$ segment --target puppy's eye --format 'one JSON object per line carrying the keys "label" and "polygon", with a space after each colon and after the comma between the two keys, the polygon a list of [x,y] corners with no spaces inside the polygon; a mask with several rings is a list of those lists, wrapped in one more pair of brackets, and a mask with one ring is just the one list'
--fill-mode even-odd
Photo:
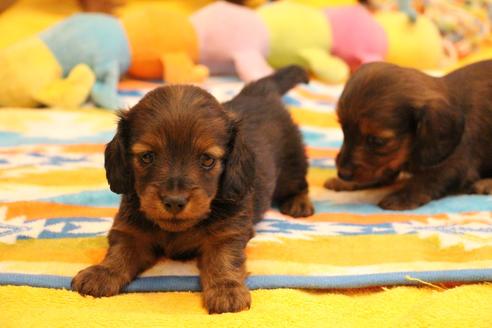
{"label": "puppy's eye", "polygon": [[208,170],[214,167],[215,163],[216,163],[216,159],[206,154],[202,154],[200,158],[200,163],[201,167]]}
{"label": "puppy's eye", "polygon": [[373,136],[367,136],[367,142],[370,147],[380,147],[384,146],[387,142],[387,140],[385,139]]}
{"label": "puppy's eye", "polygon": [[155,157],[155,153],[150,151],[146,152],[145,152],[140,155],[140,159],[142,163],[146,164],[150,164],[154,161]]}

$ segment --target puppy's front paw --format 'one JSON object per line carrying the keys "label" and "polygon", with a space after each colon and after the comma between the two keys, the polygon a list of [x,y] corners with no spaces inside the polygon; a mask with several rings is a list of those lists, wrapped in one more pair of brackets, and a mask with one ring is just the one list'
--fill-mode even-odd
{"label": "puppy's front paw", "polygon": [[94,265],[79,272],[73,279],[71,283],[72,289],[78,292],[82,295],[89,295],[97,297],[110,296],[117,295],[125,284],[123,277],[110,271],[108,268],[100,265]]}
{"label": "puppy's front paw", "polygon": [[288,199],[280,204],[280,212],[287,215],[291,216],[295,218],[302,217],[306,217],[310,216],[314,214],[314,207],[306,193],[302,193]]}
{"label": "puppy's front paw", "polygon": [[327,189],[335,191],[351,191],[356,190],[358,189],[358,185],[354,183],[348,182],[335,177],[336,178],[327,179],[323,186]]}
{"label": "puppy's front paw", "polygon": [[431,201],[432,200],[430,196],[423,194],[416,194],[405,190],[401,190],[391,194],[387,196],[380,201],[379,206],[384,209],[391,210],[407,210],[414,209]]}
{"label": "puppy's front paw", "polygon": [[476,194],[492,194],[492,179],[483,179],[474,183],[472,187],[472,192]]}
{"label": "puppy's front paw", "polygon": [[210,314],[217,314],[229,312],[239,312],[250,308],[251,304],[251,297],[250,292],[245,285],[242,284],[237,286],[218,286],[204,290],[204,303]]}

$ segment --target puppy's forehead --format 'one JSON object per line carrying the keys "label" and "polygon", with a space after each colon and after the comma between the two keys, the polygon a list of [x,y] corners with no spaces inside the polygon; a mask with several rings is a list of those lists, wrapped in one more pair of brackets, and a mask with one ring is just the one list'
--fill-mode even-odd
{"label": "puppy's forehead", "polygon": [[406,109],[422,97],[418,81],[421,76],[419,72],[389,64],[382,63],[366,64],[354,74],[347,84],[338,103],[337,112],[340,123],[345,127],[350,126],[363,132],[394,129],[400,130],[408,124],[409,117]]}
{"label": "puppy's forehead", "polygon": [[382,138],[393,138],[406,131],[407,127],[410,123],[407,115],[392,106],[388,106],[388,109],[374,108],[374,110],[362,110],[358,113],[350,115],[346,115],[344,119],[340,119],[340,123],[341,123],[345,133],[376,136]]}
{"label": "puppy's forehead", "polygon": [[129,116],[130,120],[140,121],[149,120],[146,123],[150,125],[169,121],[174,122],[192,117],[204,119],[209,118],[226,116],[222,107],[214,97],[206,91],[198,87],[189,85],[170,85],[155,89],[144,96],[139,103],[130,110]]}
{"label": "puppy's forehead", "polygon": [[182,85],[160,87],[149,93],[135,106],[131,109],[128,116],[131,126],[133,142],[145,143],[155,147],[165,147],[170,145],[207,148],[226,141],[229,131],[229,123],[226,115],[222,107],[213,96],[204,90],[194,86]]}
{"label": "puppy's forehead", "polygon": [[374,64],[365,65],[357,71],[354,74],[347,83],[341,96],[338,103],[337,112],[340,117],[349,119],[353,121],[361,116],[368,115],[382,107],[391,107],[397,100],[399,91],[397,87],[398,81],[397,74],[393,65],[387,64],[376,63]]}

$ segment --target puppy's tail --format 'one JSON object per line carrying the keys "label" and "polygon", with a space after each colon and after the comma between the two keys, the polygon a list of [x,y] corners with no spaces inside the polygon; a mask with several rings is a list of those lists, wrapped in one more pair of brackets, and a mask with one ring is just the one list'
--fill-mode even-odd
{"label": "puppy's tail", "polygon": [[302,67],[295,65],[291,65],[285,67],[278,70],[274,73],[257,81],[257,83],[261,83],[264,81],[269,81],[273,82],[276,86],[277,90],[280,95],[283,95],[298,84],[303,83],[309,83],[309,77],[306,71]]}
{"label": "puppy's tail", "polygon": [[266,96],[275,93],[279,94],[281,96],[300,83],[309,83],[309,78],[307,72],[302,67],[295,65],[290,65],[278,70],[272,74],[250,83],[246,85],[240,93],[239,96]]}
{"label": "puppy's tail", "polygon": [[278,92],[282,95],[300,83],[309,83],[309,77],[305,69],[300,66],[295,65],[291,65],[280,69],[271,75],[257,81],[261,83],[262,80],[270,80],[276,84]]}

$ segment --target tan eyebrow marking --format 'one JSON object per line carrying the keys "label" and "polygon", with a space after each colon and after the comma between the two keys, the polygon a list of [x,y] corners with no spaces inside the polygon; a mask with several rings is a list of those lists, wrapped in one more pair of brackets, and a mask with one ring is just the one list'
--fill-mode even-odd
{"label": "tan eyebrow marking", "polygon": [[152,133],[145,133],[144,135],[140,137],[136,140],[135,144],[132,145],[131,149],[133,153],[139,153],[153,150],[154,149],[159,149],[165,146],[165,140]]}
{"label": "tan eyebrow marking", "polygon": [[394,138],[395,136],[395,132],[391,130],[384,130],[377,133],[377,136],[383,138]]}
{"label": "tan eyebrow marking", "polygon": [[386,139],[391,139],[395,137],[396,135],[395,131],[394,131],[390,129],[383,129],[369,120],[362,120],[360,126],[361,132],[365,135],[370,135],[381,138]]}
{"label": "tan eyebrow marking", "polygon": [[132,146],[131,148],[133,153],[136,154],[146,152],[151,150],[152,149],[148,144],[142,143],[137,143],[133,145]]}
{"label": "tan eyebrow marking", "polygon": [[213,146],[209,148],[208,148],[206,152],[207,153],[212,156],[217,158],[221,158],[225,153],[225,150],[222,148],[218,146]]}

